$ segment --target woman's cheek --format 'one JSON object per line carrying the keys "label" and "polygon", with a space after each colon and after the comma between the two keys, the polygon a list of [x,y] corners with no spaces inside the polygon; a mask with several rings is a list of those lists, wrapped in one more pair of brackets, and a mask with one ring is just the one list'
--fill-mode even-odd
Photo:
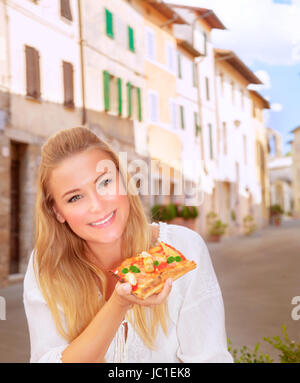
{"label": "woman's cheek", "polygon": [[72,211],[70,211],[68,215],[67,220],[70,226],[75,229],[75,228],[86,224],[87,210],[85,205],[83,204],[80,205],[82,206],[77,206],[77,207],[72,209]]}

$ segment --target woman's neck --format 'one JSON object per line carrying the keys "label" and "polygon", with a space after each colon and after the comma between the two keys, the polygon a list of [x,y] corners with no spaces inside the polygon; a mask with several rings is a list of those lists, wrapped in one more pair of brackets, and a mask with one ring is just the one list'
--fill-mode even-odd
{"label": "woman's neck", "polygon": [[121,260],[121,239],[120,239],[112,243],[88,243],[88,252],[87,256],[96,266],[100,267],[103,271],[107,271],[112,269],[120,264]]}

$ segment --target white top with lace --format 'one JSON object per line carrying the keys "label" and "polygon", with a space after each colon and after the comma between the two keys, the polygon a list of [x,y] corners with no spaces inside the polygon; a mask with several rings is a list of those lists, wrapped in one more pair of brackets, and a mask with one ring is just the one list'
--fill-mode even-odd
{"label": "white top with lace", "polygon": [[[107,362],[130,362],[134,363],[143,362],[162,362],[166,363],[179,362],[227,362],[232,363],[233,359],[227,348],[227,340],[225,326],[224,306],[221,291],[212,264],[207,247],[199,234],[185,227],[159,222],[160,230],[158,241],[163,241],[173,246],[185,255],[187,259],[193,260],[197,263],[197,267],[174,282],[168,301],[170,319],[167,338],[160,327],[158,334],[156,350],[151,350],[146,346],[128,321],[128,327],[127,340],[125,344],[123,320],[105,356]],[[23,298],[30,336],[31,352],[30,362],[42,362],[57,363],[61,362],[61,354],[68,345],[67,341],[61,337],[57,330],[51,313],[38,287],[34,273],[31,255],[24,281],[24,289]]]}

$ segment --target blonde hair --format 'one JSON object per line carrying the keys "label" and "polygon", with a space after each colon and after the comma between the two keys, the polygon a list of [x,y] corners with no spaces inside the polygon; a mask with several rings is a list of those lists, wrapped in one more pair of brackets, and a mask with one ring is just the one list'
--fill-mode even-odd
{"label": "blonde hair", "polygon": [[[70,342],[78,336],[88,325],[105,302],[107,283],[105,274],[88,259],[85,252],[87,246],[85,241],[74,233],[67,223],[59,223],[53,210],[54,201],[49,189],[49,180],[52,170],[59,166],[64,159],[92,148],[97,148],[109,155],[115,164],[123,179],[126,179],[125,185],[130,206],[128,221],[122,236],[122,259],[132,256],[153,246],[148,217],[144,210],[138,194],[132,192],[135,187],[130,180],[130,174],[124,171],[118,156],[110,146],[87,128],[83,127],[77,127],[60,131],[48,139],[42,148],[41,162],[38,174],[36,208],[36,241],[34,251],[34,264],[36,276],[42,293],[50,309],[59,333]],[[149,308],[136,304],[127,314],[128,319],[140,336],[143,341],[150,349],[154,349],[159,324],[167,336],[167,325],[166,320],[169,316],[167,303]],[[95,276],[99,278],[103,293],[100,300]],[[59,307],[63,310],[65,318],[64,322],[59,312]]]}

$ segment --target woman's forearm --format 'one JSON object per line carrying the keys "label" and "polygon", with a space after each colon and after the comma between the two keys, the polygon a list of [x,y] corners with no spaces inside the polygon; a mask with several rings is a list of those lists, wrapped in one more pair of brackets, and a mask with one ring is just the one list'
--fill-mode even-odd
{"label": "woman's forearm", "polygon": [[91,322],[81,334],[69,344],[62,354],[62,363],[90,363],[103,362],[107,351],[126,313],[130,306],[122,304],[114,292],[111,297],[99,311]]}

